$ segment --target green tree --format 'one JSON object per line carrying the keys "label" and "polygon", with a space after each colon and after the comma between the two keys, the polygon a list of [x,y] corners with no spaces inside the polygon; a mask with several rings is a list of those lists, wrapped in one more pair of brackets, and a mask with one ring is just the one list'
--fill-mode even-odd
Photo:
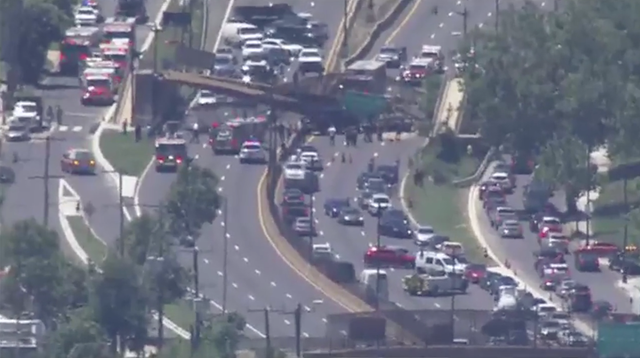
{"label": "green tree", "polygon": [[221,205],[221,197],[217,190],[219,179],[210,169],[204,168],[192,163],[188,166],[184,166],[179,170],[177,178],[172,185],[167,199],[166,208],[168,219],[171,224],[169,231],[174,237],[189,236],[195,238],[199,236],[199,231],[204,224],[213,222]]}
{"label": "green tree", "polygon": [[146,262],[147,257],[156,255],[159,237],[164,235],[163,230],[164,223],[160,222],[156,216],[146,213],[141,216],[136,218],[129,223],[125,230],[124,237],[125,247],[125,251],[131,260],[136,264],[141,266]]}
{"label": "green tree", "polygon": [[539,159],[539,165],[536,171],[536,176],[545,181],[555,183],[563,189],[565,193],[565,198],[568,212],[577,212],[576,200],[583,191],[592,189],[595,184],[595,168],[589,164],[589,156],[588,147],[583,144],[580,140],[573,136],[564,136],[560,135],[553,138],[543,149]]}
{"label": "green tree", "polygon": [[108,255],[102,266],[102,274],[95,276],[91,289],[90,302],[96,320],[104,330],[115,351],[116,338],[120,338],[122,352],[126,346],[133,351],[140,351],[144,346],[147,335],[148,311],[148,295],[143,286],[138,268],[133,262],[126,258],[122,258],[117,255]]}
{"label": "green tree", "polygon": [[56,233],[37,223],[36,219],[30,219],[17,222],[8,229],[0,234],[0,242],[4,263],[13,267],[21,267],[25,261],[31,259],[41,259],[50,258],[58,254],[59,250],[59,240]]}
{"label": "green tree", "polygon": [[108,342],[106,334],[100,325],[94,321],[94,317],[93,313],[87,306],[76,310],[71,313],[68,320],[58,326],[49,338],[46,346],[46,350],[48,357],[55,358],[68,358],[72,350],[80,346],[94,344],[103,344]]}

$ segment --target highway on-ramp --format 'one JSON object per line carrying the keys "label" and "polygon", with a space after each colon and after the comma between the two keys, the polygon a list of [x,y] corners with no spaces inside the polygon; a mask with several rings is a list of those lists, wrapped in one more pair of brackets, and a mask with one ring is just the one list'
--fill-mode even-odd
{"label": "highway on-ramp", "polygon": [[[541,281],[534,268],[534,261],[533,252],[539,249],[536,234],[529,231],[527,222],[523,222],[524,240],[513,240],[501,239],[491,227],[480,202],[477,198],[473,198],[478,221],[483,235],[489,245],[502,262],[508,259],[512,268],[522,280],[533,287],[538,287]],[[632,313],[632,306],[629,298],[621,288],[616,287],[615,283],[621,280],[620,274],[610,271],[604,264],[601,272],[581,272],[575,269],[573,258],[568,255],[567,262],[570,268],[571,277],[578,282],[589,285],[593,300],[606,300],[616,307],[616,311],[622,313]],[[515,209],[523,209],[523,192],[526,185],[531,182],[531,175],[516,175],[516,182],[517,186],[513,194],[508,196],[508,204]],[[564,207],[564,195],[555,195],[551,201],[560,208]],[[485,181],[491,174],[491,167],[485,174]]]}
{"label": "highway on-ramp", "polygon": [[[227,308],[241,312],[252,326],[263,331],[264,323],[263,313],[254,311],[270,306],[274,310],[271,321],[271,331],[274,336],[292,336],[294,332],[292,315],[281,314],[276,311],[292,311],[299,302],[306,308],[301,329],[304,336],[323,336],[325,332],[325,315],[344,311],[338,305],[318,291],[285,264],[268,242],[258,220],[258,183],[264,171],[264,166],[240,165],[235,156],[214,156],[210,148],[204,144],[190,145],[189,151],[199,165],[212,169],[220,178],[220,190],[227,200],[228,208],[226,231],[221,214],[213,224],[204,226],[198,242],[200,253],[201,290],[218,310],[223,300],[223,274],[227,273]],[[324,53],[333,53],[330,49],[342,18],[342,7],[332,6],[326,2],[296,1],[291,4],[295,11],[311,13],[316,20],[327,23],[331,34]],[[156,205],[167,193],[176,175],[148,170],[142,179],[138,198],[141,205]],[[236,116],[231,109],[211,111],[194,109],[191,113],[207,122]],[[267,5],[266,2],[255,0],[236,1],[233,5]],[[286,113],[279,113],[280,121],[298,121],[297,116]],[[228,255],[226,270],[223,264],[225,231],[227,235]],[[189,258],[185,252],[183,259],[187,263]]]}

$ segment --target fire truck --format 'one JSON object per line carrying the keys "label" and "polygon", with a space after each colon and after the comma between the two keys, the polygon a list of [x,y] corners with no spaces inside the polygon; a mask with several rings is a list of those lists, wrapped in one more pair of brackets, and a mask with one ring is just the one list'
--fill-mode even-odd
{"label": "fire truck", "polygon": [[100,47],[100,51],[103,59],[109,61],[113,62],[123,69],[127,67],[128,61],[128,54],[129,50],[128,46],[124,45],[110,44],[101,44]]}
{"label": "fire truck", "polygon": [[81,62],[90,56],[92,48],[96,47],[100,42],[102,33],[98,27],[75,27],[67,30],[63,40],[60,45],[60,50],[59,69],[61,74],[74,76],[78,74]]}
{"label": "fire truck", "polygon": [[96,62],[89,62],[83,72],[83,78],[94,75],[105,75],[109,76],[113,83],[114,94],[118,89],[123,77],[121,68],[118,65],[111,61],[98,61]]}
{"label": "fire truck", "polygon": [[90,74],[83,78],[84,89],[81,101],[82,105],[112,105],[115,100],[114,84],[110,76],[106,74]]}
{"label": "fire truck", "polygon": [[113,17],[107,19],[103,27],[103,43],[129,47],[133,46],[135,42],[135,19],[130,19],[122,17]]}
{"label": "fire truck", "polygon": [[209,142],[214,154],[229,154],[234,155],[239,154],[242,145],[245,141],[252,140],[262,143],[267,129],[267,122],[265,117],[261,117],[239,118],[227,122],[216,128],[211,128],[209,135]]}

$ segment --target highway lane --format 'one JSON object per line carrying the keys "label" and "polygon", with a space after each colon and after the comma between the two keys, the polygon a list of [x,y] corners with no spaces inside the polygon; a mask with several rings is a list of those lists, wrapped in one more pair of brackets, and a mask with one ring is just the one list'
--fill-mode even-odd
{"label": "highway lane", "polygon": [[[277,309],[292,310],[298,302],[313,309],[306,314],[302,330],[305,335],[315,336],[324,335],[325,328],[323,319],[326,314],[340,312],[336,304],[318,292],[288,267],[275,253],[264,238],[262,229],[254,218],[257,217],[257,196],[253,189],[257,187],[263,168],[240,166],[234,157],[213,156],[210,149],[205,147],[194,147],[190,149],[193,156],[198,156],[198,163],[210,168],[220,176],[222,192],[229,201],[229,221],[227,227],[230,249],[228,262],[229,302],[233,302],[233,308],[244,313],[252,324],[261,327],[263,318],[261,314],[246,312],[269,305]],[[221,302],[221,274],[224,270],[220,254],[223,250],[223,228],[219,219],[211,225],[207,225],[203,230],[200,242],[203,270],[214,274],[203,277],[203,291],[216,302]],[[327,23],[332,33],[326,47],[330,47],[342,15],[341,11],[337,12],[325,2],[315,3],[304,1],[298,1],[291,4],[297,12],[311,12],[316,19]],[[171,175],[162,175],[149,171],[143,180],[140,192],[140,201],[144,204],[152,203],[160,193],[166,193],[173,179]],[[272,319],[272,331],[274,335],[292,335],[291,317],[284,316],[280,319],[276,318]],[[264,1],[236,1],[234,5],[265,5]],[[313,301],[322,300],[322,304],[313,306]]]}
{"label": "highway lane", "polygon": [[[481,203],[478,199],[475,203],[483,234],[489,240],[488,244],[503,261],[508,258],[511,266],[524,281],[533,286],[539,286],[541,281],[533,267],[534,261],[533,254],[539,247],[535,234],[529,231],[527,223],[523,222],[525,236],[523,240],[502,240],[491,227],[482,207]],[[598,273],[580,272],[574,268],[572,256],[567,256],[567,263],[570,267],[571,277],[577,281],[589,286],[594,300],[606,300],[615,306],[618,312],[625,313],[632,313],[630,298],[622,290],[614,285],[621,280],[620,275],[611,271],[605,266],[602,271]],[[531,180],[530,176],[518,175],[516,181],[517,187],[513,194],[508,196],[508,205],[516,209],[523,209],[523,189]],[[552,202],[560,208],[564,207],[562,195],[557,195],[552,198]],[[486,180],[491,173],[489,169],[485,175]]]}
{"label": "highway lane", "polygon": [[[314,139],[313,144],[320,151],[326,166],[321,178],[321,191],[315,195],[315,214],[320,235],[315,242],[329,242],[341,259],[352,262],[355,266],[358,273],[364,268],[363,255],[370,244],[376,245],[376,219],[364,212],[365,224],[363,228],[339,225],[336,221],[323,214],[323,204],[327,198],[357,198],[356,182],[358,175],[366,169],[369,159],[374,155],[376,164],[394,164],[397,159],[401,160],[400,178],[407,170],[407,153],[412,153],[424,142],[423,138],[412,138],[400,142],[390,143],[360,143],[358,149],[352,150],[344,147],[342,143],[336,143],[336,147],[331,147],[327,137]],[[447,309],[451,307],[451,297],[425,298],[408,296],[402,289],[401,284],[402,277],[411,273],[411,270],[397,269],[386,269],[389,276],[390,299],[401,307],[414,310],[427,308],[440,309]],[[492,298],[476,286],[472,286],[467,294],[456,296],[455,306],[460,309],[490,309],[493,305]],[[384,245],[392,245],[404,247],[415,252],[417,248],[410,240],[406,240],[382,237],[380,242]],[[342,163],[340,153],[344,151],[352,156],[352,163]],[[394,207],[401,208],[397,195],[394,193]]]}

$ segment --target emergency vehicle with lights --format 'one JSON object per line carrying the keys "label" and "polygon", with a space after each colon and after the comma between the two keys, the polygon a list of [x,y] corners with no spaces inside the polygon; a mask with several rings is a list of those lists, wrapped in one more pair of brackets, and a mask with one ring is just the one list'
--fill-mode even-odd
{"label": "emergency vehicle with lights", "polygon": [[224,154],[239,155],[242,148],[242,144],[248,141],[260,141],[265,135],[267,128],[266,118],[262,116],[257,117],[243,118],[237,118],[221,125],[217,128],[213,128],[210,133],[209,143],[215,155]]}
{"label": "emergency vehicle with lights", "polygon": [[112,105],[115,101],[115,87],[111,76],[106,74],[92,74],[84,77],[83,80],[83,85],[84,91],[81,100],[82,105]]}
{"label": "emergency vehicle with lights", "polygon": [[75,27],[67,30],[60,45],[59,71],[62,75],[77,75],[81,66],[81,63],[89,57],[92,52],[92,48],[96,47],[101,42],[102,33],[100,29],[96,27]]}
{"label": "emergency vehicle with lights", "polygon": [[413,59],[407,67],[403,69],[402,74],[400,80],[408,84],[414,85],[418,85],[430,74],[431,70],[430,66],[432,61],[428,59],[416,58],[418,59]]}
{"label": "emergency vehicle with lights", "polygon": [[441,269],[448,273],[464,274],[466,265],[458,263],[450,256],[444,252],[420,250],[415,257],[415,264],[416,270],[420,273],[427,273],[434,270]]}
{"label": "emergency vehicle with lights", "polygon": [[251,163],[266,164],[267,158],[264,150],[260,142],[255,140],[250,140],[243,143],[239,154],[239,158],[240,164]]}
{"label": "emergency vehicle with lights", "polygon": [[418,58],[429,62],[432,70],[438,73],[444,72],[444,56],[442,50],[442,46],[436,45],[423,45],[420,52]]}
{"label": "emergency vehicle with lights", "polygon": [[180,137],[178,134],[174,133],[161,138],[156,139],[155,144],[155,166],[156,172],[167,171],[176,171],[180,165],[182,165],[188,159],[187,144],[185,139]]}
{"label": "emergency vehicle with lights", "polygon": [[547,264],[540,265],[538,273],[542,280],[541,288],[545,290],[555,290],[558,283],[565,279],[570,278],[570,271],[568,265],[565,263],[545,263]]}
{"label": "emergency vehicle with lights", "polygon": [[101,55],[104,60],[111,61],[115,63],[123,69],[127,67],[128,61],[128,54],[129,50],[128,46],[121,44],[101,44],[100,49]]}
{"label": "emergency vehicle with lights", "polygon": [[112,44],[130,47],[133,46],[135,39],[135,30],[134,32],[135,20],[117,17],[115,18],[107,18],[103,27],[103,35],[104,39],[103,43],[108,44]]}
{"label": "emergency vehicle with lights", "polygon": [[123,69],[116,63],[112,61],[89,61],[86,63],[86,67],[83,73],[84,75],[97,74],[106,74],[110,76],[114,82],[115,89],[117,92],[117,89],[121,83],[123,76]]}

